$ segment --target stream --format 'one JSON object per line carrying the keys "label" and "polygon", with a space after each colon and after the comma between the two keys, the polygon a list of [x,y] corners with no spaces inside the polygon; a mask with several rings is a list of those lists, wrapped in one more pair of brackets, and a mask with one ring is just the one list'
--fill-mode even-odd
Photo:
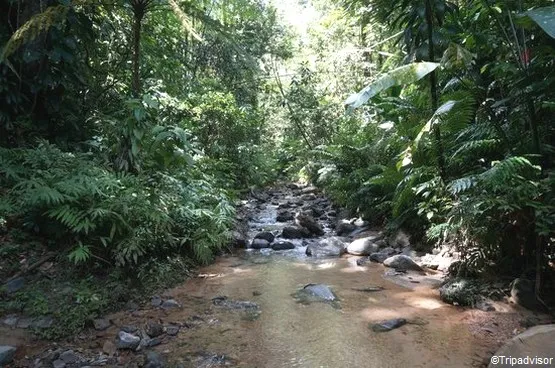
{"label": "stream", "polygon": [[[306,255],[307,246],[315,245],[335,235],[336,214],[328,200],[314,191],[291,186],[270,190],[243,202],[243,211],[248,219],[248,243],[263,230],[280,235],[284,227],[293,225],[294,220],[284,220],[287,211],[312,210],[325,235],[296,239],[282,239],[278,236],[273,242],[290,241],[295,247],[289,250],[255,249],[236,249],[230,254],[222,255],[212,264],[200,269],[197,276],[153,298],[152,302],[133,311],[122,311],[106,317],[110,327],[101,331],[91,330],[81,336],[80,347],[72,347],[79,357],[95,355],[87,361],[87,366],[164,367],[226,367],[274,368],[297,367],[320,368],[355,367],[381,368],[394,367],[480,367],[492,349],[491,342],[471,332],[467,316],[458,308],[441,302],[433,282],[425,282],[440,279],[434,271],[398,273],[378,263],[358,261],[360,256],[318,257]],[[316,284],[328,289],[333,301],[299,298],[299,291],[309,284]],[[115,342],[123,330],[142,338],[139,348],[122,349]],[[380,332],[372,328],[373,324],[396,318],[403,318],[407,323],[390,331]],[[353,233],[378,234],[376,229],[369,230],[363,227]],[[61,354],[49,358],[60,360]],[[150,332],[157,326],[160,333]],[[278,213],[283,219],[277,221]]]}

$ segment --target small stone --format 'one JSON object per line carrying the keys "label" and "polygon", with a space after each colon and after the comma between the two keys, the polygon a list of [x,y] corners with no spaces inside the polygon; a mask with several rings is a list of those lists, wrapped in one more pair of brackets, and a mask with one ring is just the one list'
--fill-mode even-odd
{"label": "small stone", "polygon": [[121,330],[125,332],[130,333],[132,334],[137,332],[138,330],[139,329],[135,326],[131,325],[126,325],[121,327]]}
{"label": "small stone", "polygon": [[115,344],[111,341],[107,340],[103,345],[102,350],[106,355],[111,356],[115,355],[117,348]]}
{"label": "small stone", "polygon": [[251,243],[251,248],[255,249],[259,249],[270,248],[270,242],[269,242],[265,239],[255,238]]}
{"label": "small stone", "polygon": [[139,345],[141,341],[141,339],[137,336],[127,333],[123,331],[120,331],[117,336],[116,345],[118,349],[126,349],[135,350]]}
{"label": "small stone", "polygon": [[158,296],[153,296],[151,299],[151,305],[154,307],[159,307],[162,303],[162,299]]}
{"label": "small stone", "polygon": [[268,243],[272,243],[274,241],[275,237],[271,232],[265,231],[264,232],[258,233],[255,237],[254,239],[263,239],[267,241]]}
{"label": "small stone", "polygon": [[19,277],[5,283],[5,289],[8,294],[11,294],[16,292],[22,289],[25,285],[25,280],[23,277]]}
{"label": "small stone", "polygon": [[6,346],[0,346],[0,366],[3,366],[12,362],[16,352],[16,347],[10,346],[4,345]]}
{"label": "small stone", "polygon": [[141,342],[141,345],[145,347],[154,347],[159,345],[163,342],[162,341],[159,337],[155,338],[151,338],[153,339],[146,337],[148,338],[144,338]]}
{"label": "small stone", "polygon": [[174,299],[170,299],[165,301],[162,303],[162,308],[165,309],[179,308],[180,306],[180,304],[176,301]]}
{"label": "small stone", "polygon": [[63,361],[58,359],[58,360],[53,361],[52,364],[53,368],[64,368],[66,367],[66,363]]}
{"label": "small stone", "polygon": [[397,318],[395,319],[387,320],[372,324],[371,323],[369,327],[375,332],[387,332],[400,327],[406,324],[407,323],[406,319],[401,318]]}
{"label": "small stone", "polygon": [[67,350],[60,354],[60,355],[59,359],[63,361],[64,363],[68,364],[72,364],[77,362],[80,360],[79,356],[76,355],[73,350]]}
{"label": "small stone", "polygon": [[294,249],[295,247],[296,246],[292,243],[288,241],[278,241],[272,245],[272,249],[277,251],[278,250],[285,250]]}
{"label": "small stone", "polygon": [[170,325],[166,327],[166,333],[170,336],[174,336],[178,334],[180,330],[180,327],[175,325]]}
{"label": "small stone", "polygon": [[94,328],[98,331],[103,331],[109,328],[111,324],[109,320],[105,319],[94,319],[93,322]]}
{"label": "small stone", "polygon": [[161,355],[158,353],[154,351],[150,351],[146,353],[144,364],[144,368],[161,368],[165,367],[165,364],[163,359]]}
{"label": "small stone", "polygon": [[19,318],[19,316],[15,315],[9,315],[5,317],[2,322],[3,324],[9,327],[14,327],[17,325]]}
{"label": "small stone", "polygon": [[157,337],[163,334],[164,333],[164,329],[162,325],[158,323],[154,322],[148,322],[145,327],[145,331],[148,336],[152,338]]}

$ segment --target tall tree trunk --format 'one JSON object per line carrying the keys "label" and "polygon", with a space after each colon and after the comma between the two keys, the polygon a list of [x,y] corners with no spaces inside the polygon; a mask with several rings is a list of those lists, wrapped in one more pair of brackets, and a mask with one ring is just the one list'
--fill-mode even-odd
{"label": "tall tree trunk", "polygon": [[[436,124],[433,128],[436,150],[436,154],[437,164],[441,179],[445,181],[446,175],[444,153],[440,127]],[[425,0],[426,19],[428,31],[428,57],[429,61],[434,62],[435,60],[435,55],[433,39],[433,10],[431,0]],[[435,70],[430,73],[429,81],[430,79],[431,106],[434,112],[437,110],[439,101],[437,86],[437,75]]]}
{"label": "tall tree trunk", "polygon": [[132,92],[135,97],[140,96],[141,90],[140,65],[140,45],[141,37],[142,21],[144,17],[145,13],[145,3],[141,0],[137,0],[132,3],[133,7],[134,20],[133,27],[133,36],[132,73]]}

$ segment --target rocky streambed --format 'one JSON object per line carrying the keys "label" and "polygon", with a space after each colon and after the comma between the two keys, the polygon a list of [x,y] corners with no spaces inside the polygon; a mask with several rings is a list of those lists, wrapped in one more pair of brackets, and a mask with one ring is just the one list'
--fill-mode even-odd
{"label": "rocky streambed", "polygon": [[[520,330],[519,321],[530,316],[503,303],[480,309],[463,309],[440,301],[438,288],[442,281],[442,272],[457,256],[444,250],[428,255],[415,253],[406,235],[399,233],[387,238],[380,229],[370,228],[363,220],[350,218],[337,209],[313,187],[291,184],[256,193],[242,203],[243,228],[234,235],[234,245],[242,248],[221,256],[211,265],[200,269],[197,277],[151,298],[150,302],[94,320],[91,327],[72,339],[56,344],[41,341],[23,340],[15,350],[0,350],[0,356],[13,361],[10,366],[25,367],[83,367],[87,366],[132,367],[331,367],[483,367],[499,345]],[[17,325],[2,327],[1,334],[17,334]],[[10,338],[3,336],[0,345]]]}

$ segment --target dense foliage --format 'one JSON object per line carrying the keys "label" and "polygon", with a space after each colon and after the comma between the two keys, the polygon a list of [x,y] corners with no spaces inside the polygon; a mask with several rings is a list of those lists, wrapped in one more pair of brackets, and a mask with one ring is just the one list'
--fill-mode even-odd
{"label": "dense foliage", "polygon": [[[536,278],[538,291],[545,276],[552,273],[555,222],[554,179],[554,112],[555,8],[552,1],[458,1],[428,0],[416,1],[346,0],[337,6],[329,2],[316,2],[323,15],[314,26],[323,28],[312,39],[307,65],[293,78],[286,98],[294,116],[300,115],[311,144],[303,144],[303,137],[296,137],[297,144],[285,141],[284,148],[295,147],[300,162],[288,163],[292,167],[304,166],[306,175],[328,191],[334,199],[376,224],[386,224],[391,229],[403,228],[412,234],[413,241],[429,245],[449,243],[463,253],[463,262],[453,271],[457,273],[489,273],[501,271],[509,275]],[[292,121],[289,129],[298,129],[298,122]],[[320,41],[324,34],[328,43]]]}
{"label": "dense foliage", "polygon": [[256,1],[240,0],[223,4],[203,4],[184,1],[125,0],[113,2],[79,1],[29,2],[6,0],[1,4],[2,24],[0,35],[3,45],[1,71],[0,149],[2,201],[0,220],[10,228],[22,228],[48,238],[49,247],[64,251],[74,263],[96,262],[129,267],[153,256],[159,257],[177,252],[194,255],[200,261],[208,261],[215,250],[226,244],[233,215],[233,200],[238,190],[268,181],[270,171],[261,158],[265,123],[258,104],[259,76],[265,74],[259,61],[263,56],[286,57],[288,50],[285,32],[278,26],[274,9]]}

